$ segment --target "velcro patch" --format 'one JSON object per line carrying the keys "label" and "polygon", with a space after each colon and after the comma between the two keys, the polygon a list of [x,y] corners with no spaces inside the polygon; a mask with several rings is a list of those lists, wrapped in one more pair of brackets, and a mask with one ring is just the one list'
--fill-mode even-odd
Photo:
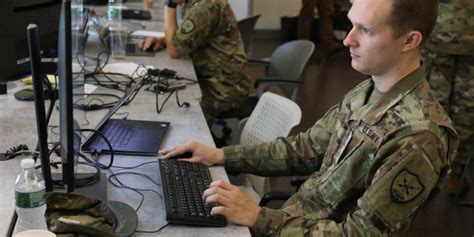
{"label": "velcro patch", "polygon": [[182,24],[182,31],[184,34],[188,34],[194,31],[195,27],[195,25],[193,21],[189,19],[186,19]]}
{"label": "velcro patch", "polygon": [[405,169],[404,169],[393,179],[390,191],[392,201],[396,203],[406,203],[411,201],[417,197],[424,189],[424,187],[417,175],[412,173]]}

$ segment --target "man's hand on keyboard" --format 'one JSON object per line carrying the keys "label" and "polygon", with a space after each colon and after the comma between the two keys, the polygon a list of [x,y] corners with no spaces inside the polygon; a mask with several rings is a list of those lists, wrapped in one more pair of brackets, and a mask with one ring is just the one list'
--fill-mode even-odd
{"label": "man's hand on keyboard", "polygon": [[249,198],[236,186],[221,180],[213,181],[208,189],[203,192],[203,200],[209,205],[213,205],[217,204],[219,205],[212,208],[211,213],[213,215],[219,214],[224,216],[233,223],[250,227],[253,226],[256,221],[261,208]]}
{"label": "man's hand on keyboard", "polygon": [[179,159],[185,161],[202,163],[209,166],[216,164],[224,164],[224,154],[223,150],[211,147],[210,146],[193,141],[186,143],[172,148],[160,150],[159,153],[164,156],[165,159],[169,159],[178,157],[183,154],[188,152],[192,153],[192,157],[183,159]]}

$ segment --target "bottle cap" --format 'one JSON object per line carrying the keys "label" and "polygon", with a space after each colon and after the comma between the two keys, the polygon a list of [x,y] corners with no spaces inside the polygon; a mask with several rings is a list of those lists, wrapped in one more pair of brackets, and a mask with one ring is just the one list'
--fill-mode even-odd
{"label": "bottle cap", "polygon": [[21,167],[25,169],[33,168],[35,163],[34,164],[34,160],[32,158],[29,158],[21,160]]}

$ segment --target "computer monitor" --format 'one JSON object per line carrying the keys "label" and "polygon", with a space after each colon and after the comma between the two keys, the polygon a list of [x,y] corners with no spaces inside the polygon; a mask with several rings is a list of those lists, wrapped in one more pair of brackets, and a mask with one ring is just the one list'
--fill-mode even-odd
{"label": "computer monitor", "polygon": [[[67,0],[62,5],[60,21],[58,33],[58,44],[57,48],[59,49],[58,62],[54,67],[58,72],[60,91],[59,89],[60,109],[60,139],[63,174],[63,182],[67,191],[70,192],[74,191],[74,160],[77,160],[80,149],[80,123],[77,121],[84,117],[81,111],[77,112],[75,117],[72,104],[75,98],[74,94],[83,94],[83,88],[84,84],[83,75],[78,74],[73,77],[73,58],[77,60],[81,58],[83,54],[83,47],[79,47],[80,39],[73,39],[71,28],[71,2]],[[46,62],[42,62],[40,52],[40,30],[36,24],[29,24],[27,30],[27,37],[31,69],[33,81],[38,139],[38,146],[40,153],[43,175],[45,179],[46,187],[46,191],[52,191],[52,177],[50,168],[49,151],[47,143],[48,139],[47,126],[48,128],[48,121],[45,109],[45,97],[43,87],[46,72],[51,73],[52,69],[51,63]],[[75,24],[83,24],[81,14],[75,16]],[[82,5],[75,3],[75,10],[82,12]],[[74,50],[71,42],[77,42],[74,47],[79,48]],[[75,34],[74,37],[80,38],[79,34]],[[73,56],[73,51],[78,55]],[[50,102],[54,104],[54,100]]]}
{"label": "computer monitor", "polygon": [[41,65],[40,46],[38,28],[35,24],[30,24],[27,29],[29,54],[31,58],[31,68],[33,83],[35,103],[36,122],[37,126],[39,154],[41,161],[42,173],[45,180],[46,191],[49,192],[53,190],[52,178],[51,175],[49,151],[47,141],[48,137],[47,128],[48,124],[47,119],[45,105],[45,100],[43,82],[44,84],[43,77],[44,75],[41,69]]}
{"label": "computer monitor", "polygon": [[73,78],[78,79],[73,76],[73,60],[71,20],[71,0],[64,0],[61,9],[59,22],[58,45],[58,66],[59,88],[59,103],[60,145],[63,174],[63,181],[67,192],[74,192],[74,164],[78,159],[81,144],[80,127],[81,123],[77,121],[78,118],[74,116],[74,107],[73,109],[74,100],[77,100],[74,95],[80,93],[74,93],[74,90],[79,88],[74,86]]}
{"label": "computer monitor", "polygon": [[41,41],[40,48],[43,55],[52,56],[56,56],[57,41],[58,23],[61,0],[2,0],[0,3],[0,52],[2,52],[2,57],[0,57],[0,81],[6,81],[13,80],[30,73],[29,56],[25,30],[30,23],[36,24],[39,28]]}

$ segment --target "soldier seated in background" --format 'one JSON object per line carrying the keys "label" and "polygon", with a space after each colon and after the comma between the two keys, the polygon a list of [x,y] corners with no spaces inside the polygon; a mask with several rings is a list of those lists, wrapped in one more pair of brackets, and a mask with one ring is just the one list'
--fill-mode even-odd
{"label": "soldier seated in background", "polygon": [[397,234],[407,229],[416,214],[452,163],[458,146],[458,137],[449,118],[430,90],[420,59],[420,47],[428,37],[436,21],[437,0],[355,0],[347,16],[354,25],[344,42],[350,49],[352,66],[355,70],[372,76],[345,95],[342,101],[331,109],[307,131],[288,138],[280,138],[265,144],[250,146],[234,146],[217,149],[195,142],[160,151],[167,159],[185,152],[193,152],[189,162],[200,162],[208,165],[223,164],[229,173],[245,172],[265,176],[298,175],[312,175],[280,209],[260,208],[235,186],[223,181],[214,181],[202,196],[206,202],[220,204],[212,209],[212,214],[222,214],[233,223],[249,226],[254,236],[377,236]]}
{"label": "soldier seated in background", "polygon": [[[226,0],[167,0],[165,10],[165,38],[149,38],[140,44],[143,51],[151,48],[158,51],[161,46],[165,46],[168,53],[172,58],[176,58],[188,56],[192,59],[202,93],[201,105],[209,127],[214,117],[218,114],[238,107],[248,96],[250,88],[250,80],[246,75],[247,60],[242,39],[238,29],[235,16],[230,6]],[[176,16],[176,4],[183,4],[183,23],[178,27]]]}

